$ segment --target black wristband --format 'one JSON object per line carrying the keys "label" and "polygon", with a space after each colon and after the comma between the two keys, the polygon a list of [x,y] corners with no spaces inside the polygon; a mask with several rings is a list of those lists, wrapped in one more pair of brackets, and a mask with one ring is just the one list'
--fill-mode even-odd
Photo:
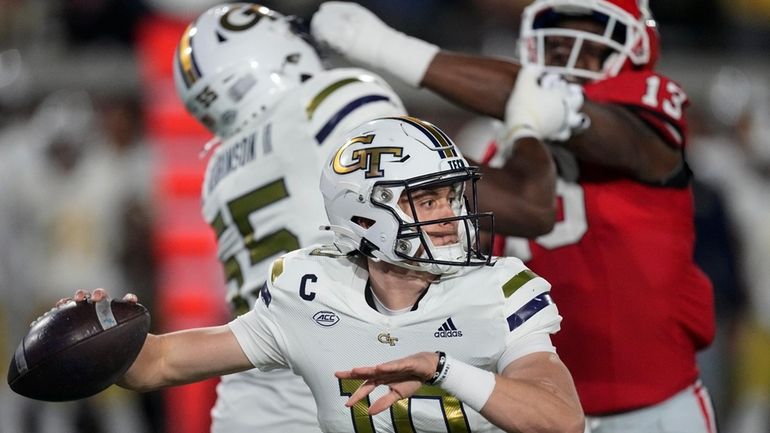
{"label": "black wristband", "polygon": [[446,354],[442,351],[438,351],[434,352],[438,355],[438,360],[435,371],[432,377],[425,382],[426,384],[430,385],[434,385],[440,376],[444,369],[446,362]]}

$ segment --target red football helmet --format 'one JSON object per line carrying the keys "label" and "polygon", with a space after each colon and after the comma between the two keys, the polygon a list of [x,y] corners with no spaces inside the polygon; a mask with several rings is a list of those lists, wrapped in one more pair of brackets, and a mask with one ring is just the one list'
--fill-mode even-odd
{"label": "red football helmet", "polygon": [[[620,71],[628,69],[652,69],[657,61],[659,48],[657,26],[648,7],[648,0],[536,0],[524,10],[520,30],[519,53],[522,64],[533,64],[542,66],[549,72],[591,80],[599,80],[617,75]],[[608,55],[603,59],[601,71],[589,70],[578,66],[577,62],[586,41],[608,48]],[[563,60],[557,64],[546,64],[546,48],[558,39],[560,41],[571,40],[571,53],[563,56]],[[561,19],[586,18],[603,25],[603,30],[599,33],[560,27]]]}

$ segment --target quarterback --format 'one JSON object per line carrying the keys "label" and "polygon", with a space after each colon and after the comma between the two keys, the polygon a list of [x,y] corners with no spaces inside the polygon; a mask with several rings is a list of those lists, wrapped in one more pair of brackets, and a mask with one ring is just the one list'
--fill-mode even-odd
{"label": "quarterback", "polygon": [[[693,261],[694,227],[691,173],[685,160],[687,96],[680,85],[654,70],[659,48],[659,34],[646,0],[536,0],[524,10],[520,27],[519,62],[451,53],[392,29],[363,7],[352,3],[330,2],[322,4],[311,24],[315,35],[353,60],[386,69],[415,86],[422,85],[479,112],[512,122],[518,114],[511,110],[511,89],[533,81],[525,71],[534,68],[556,73],[581,86],[585,99],[580,110],[587,118],[569,125],[573,132],[562,137],[548,136],[559,170],[557,189],[560,204],[549,233],[533,235],[516,222],[502,220],[495,227],[499,233],[526,238],[508,238],[506,247],[495,252],[522,258],[532,270],[549,280],[564,319],[562,330],[553,340],[573,378],[593,432],[682,432],[713,433],[716,428],[708,394],[699,381],[695,353],[711,344],[715,329],[713,297],[709,280]],[[497,214],[513,202],[502,196],[480,203]],[[364,30],[376,46],[366,45],[356,36]],[[529,98],[529,105],[542,104],[539,98]],[[543,112],[540,122],[548,122],[549,112]],[[506,154],[505,142],[498,150]]]}
{"label": "quarterback", "polygon": [[[296,19],[252,3],[233,3],[212,7],[192,22],[182,36],[174,60],[174,76],[178,94],[189,111],[216,136],[207,150],[209,158],[202,190],[202,213],[217,235],[219,259],[224,266],[228,289],[227,297],[235,315],[244,313],[253,307],[271,263],[282,254],[305,246],[331,241],[329,233],[317,229],[327,223],[322,200],[317,188],[322,166],[327,154],[342,141],[344,132],[372,118],[403,114],[404,108],[399,98],[381,78],[367,71],[352,68],[325,70],[309,36]],[[245,433],[254,431],[308,433],[319,432],[313,400],[307,385],[288,369],[265,372],[253,370],[223,377],[217,388],[217,400],[212,412],[212,432]]]}
{"label": "quarterback", "polygon": [[[134,390],[155,389],[255,367],[265,369],[290,368],[307,382],[315,398],[321,429],[327,432],[490,432],[584,432],[583,413],[569,373],[556,354],[549,335],[559,329],[561,318],[549,293],[550,285],[514,258],[495,259],[482,253],[477,227],[492,214],[478,212],[475,203],[477,168],[469,166],[451,140],[434,125],[411,117],[391,117],[372,120],[350,131],[344,144],[331,154],[321,174],[321,189],[329,222],[325,228],[334,234],[333,243],[298,250],[274,260],[256,308],[225,325],[149,336],[141,352],[120,383]],[[99,288],[91,295],[95,301],[107,295]],[[87,293],[78,291],[75,299],[83,299]]]}

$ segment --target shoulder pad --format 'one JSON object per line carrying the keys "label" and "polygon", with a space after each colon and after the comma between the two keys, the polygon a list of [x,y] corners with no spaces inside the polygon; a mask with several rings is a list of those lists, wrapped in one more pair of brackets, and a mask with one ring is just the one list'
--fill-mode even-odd
{"label": "shoulder pad", "polygon": [[346,68],[326,71],[315,76],[305,84],[303,99],[303,109],[318,143],[322,144],[336,131],[346,131],[374,118],[405,114],[406,111],[399,97],[383,79],[372,73],[361,69]]}
{"label": "shoulder pad", "polygon": [[517,258],[511,257],[501,257],[496,261],[495,266],[497,269],[497,280],[505,298],[509,298],[521,288],[525,286],[532,287],[537,293],[549,291],[550,285],[547,281],[525,266],[522,261]]}

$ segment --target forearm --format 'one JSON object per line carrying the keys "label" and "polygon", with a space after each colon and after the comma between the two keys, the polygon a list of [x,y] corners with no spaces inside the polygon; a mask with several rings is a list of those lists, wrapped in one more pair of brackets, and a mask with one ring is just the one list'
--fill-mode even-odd
{"label": "forearm", "polygon": [[532,138],[518,140],[513,154],[502,168],[482,167],[483,179],[478,185],[479,206],[482,211],[492,211],[495,216],[495,231],[503,235],[533,238],[550,232],[555,224],[556,212],[556,197],[555,193],[556,177],[556,169],[550,152],[540,141]]}
{"label": "forearm", "polygon": [[141,392],[190,383],[247,369],[252,367],[229,328],[225,325],[216,327],[194,329],[159,335],[149,334],[138,357],[118,383],[122,387]]}
{"label": "forearm", "polygon": [[442,51],[440,51],[433,59],[423,77],[421,85],[466,108],[481,114],[503,119],[505,115],[506,103],[512,91],[519,69],[519,65],[507,60]]}
{"label": "forearm", "polygon": [[583,132],[575,135],[563,145],[570,150],[582,161],[615,169],[638,180],[650,182],[657,182],[667,178],[677,169],[681,161],[680,152],[666,144],[654,131],[637,116],[627,109],[619,105],[598,103],[585,101],[582,111],[591,118],[591,126]]}
{"label": "forearm", "polygon": [[564,433],[583,433],[584,417],[570,374],[555,354],[544,352],[537,352],[525,356],[509,364],[502,374],[494,374],[438,353],[437,371],[431,380],[448,392],[454,395],[466,405],[480,412],[486,419],[507,432]]}
{"label": "forearm", "polygon": [[493,212],[495,217],[494,232],[502,235],[529,238],[534,238],[545,234],[551,231],[555,223],[556,205],[554,183],[545,178],[537,184],[524,186],[517,184],[517,180],[501,170],[485,167],[483,171],[485,178],[486,185],[479,187],[478,197],[480,210]]}
{"label": "forearm", "polygon": [[497,374],[494,391],[480,413],[491,422],[507,432],[525,432],[582,433],[584,428],[582,410],[576,399],[563,391],[562,387],[550,380],[535,380],[511,379]]}

